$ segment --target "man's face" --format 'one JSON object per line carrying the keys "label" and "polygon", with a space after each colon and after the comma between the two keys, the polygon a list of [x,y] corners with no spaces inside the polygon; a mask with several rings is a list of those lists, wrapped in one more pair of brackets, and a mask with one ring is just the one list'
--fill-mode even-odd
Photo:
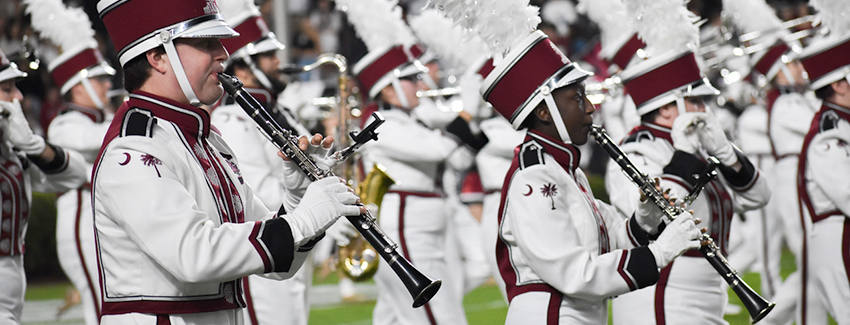
{"label": "man's face", "polygon": [[[93,89],[96,96],[100,99],[101,103],[105,104],[109,103],[108,92],[112,87],[112,83],[109,76],[99,76],[90,78],[89,81]],[[95,107],[94,101],[89,96],[85,89],[83,84],[79,83],[71,88],[71,90],[74,94],[74,101],[78,104],[89,107]]]}
{"label": "man's face", "polygon": [[688,112],[706,112],[706,99],[703,97],[684,97],[685,111]]}
{"label": "man's face", "polygon": [[575,145],[582,145],[587,142],[588,136],[592,123],[592,113],[596,110],[586,95],[584,82],[556,89],[552,94],[571,140]]}
{"label": "man's face", "polygon": [[270,51],[255,55],[255,59],[257,67],[270,79],[280,79],[280,73],[279,69],[280,61],[277,56],[275,51]]}
{"label": "man's face", "polygon": [[19,100],[19,101],[23,99],[23,96],[19,89],[15,85],[15,80],[13,79],[11,80],[7,80],[0,83],[0,101],[11,102],[15,99]]}
{"label": "man's face", "polygon": [[224,68],[224,62],[230,57],[218,38],[179,38],[174,41],[175,47],[189,82],[195,94],[201,103],[209,105],[212,104],[220,98],[223,93],[223,89],[217,78],[217,74],[223,72]]}

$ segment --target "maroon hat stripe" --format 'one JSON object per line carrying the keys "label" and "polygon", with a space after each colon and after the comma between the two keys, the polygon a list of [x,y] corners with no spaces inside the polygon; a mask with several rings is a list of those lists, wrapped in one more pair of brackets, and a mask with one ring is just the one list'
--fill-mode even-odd
{"label": "maroon hat stripe", "polygon": [[[212,0],[183,0],[179,1],[167,0],[135,0],[122,2],[110,10],[101,14],[104,23],[117,50],[120,54],[127,46],[146,35],[156,30],[208,14],[204,11]],[[217,14],[217,8],[211,9],[211,14]],[[157,7],[161,10],[150,10]]]}
{"label": "maroon hat stripe", "polygon": [[98,52],[92,48],[87,48],[81,52],[54,68],[51,74],[56,85],[61,88],[67,81],[82,70],[96,65],[104,61],[103,59],[99,52]]}
{"label": "maroon hat stripe", "polygon": [[819,53],[803,59],[801,61],[812,83],[825,75],[837,69],[846,65],[850,65],[850,42],[850,38],[842,43],[836,46]]}
{"label": "maroon hat stripe", "polygon": [[768,49],[766,53],[758,61],[755,65],[754,68],[755,71],[764,75],[768,73],[770,69],[779,58],[790,49],[784,42],[779,42]]}
{"label": "maroon hat stripe", "polygon": [[701,80],[702,76],[694,55],[691,51],[686,55],[672,61],[624,83],[625,87],[631,95],[637,107],[640,107],[643,103],[667,92],[692,83]]}
{"label": "maroon hat stripe", "polygon": [[625,69],[628,64],[637,51],[638,50],[646,46],[644,42],[640,40],[637,34],[633,34],[633,35],[616,53],[610,61],[618,65],[621,69]]}
{"label": "maroon hat stripe", "polygon": [[512,117],[521,105],[526,102],[537,89],[541,85],[560,69],[569,63],[562,62],[563,55],[553,50],[554,44],[547,38],[536,43],[511,66],[506,71],[494,84],[486,94],[485,99],[489,102],[505,117]]}
{"label": "maroon hat stripe", "polygon": [[362,70],[357,77],[363,87],[368,91],[386,74],[396,68],[408,62],[408,58],[402,46],[396,46],[387,51],[384,55],[377,59]]}
{"label": "maroon hat stripe", "polygon": [[425,51],[424,47],[420,44],[414,44],[409,48],[410,54],[411,54],[413,58],[417,58],[421,57],[424,53]]}
{"label": "maroon hat stripe", "polygon": [[227,38],[221,39],[221,42],[227,51],[232,54],[243,47],[249,44],[259,40],[269,33],[267,26],[258,16],[254,16],[247,19],[233,29],[241,35],[237,37]]}
{"label": "maroon hat stripe", "polygon": [[489,74],[494,68],[493,64],[493,60],[494,59],[490,58],[484,62],[481,67],[477,72],[482,78],[486,78]]}

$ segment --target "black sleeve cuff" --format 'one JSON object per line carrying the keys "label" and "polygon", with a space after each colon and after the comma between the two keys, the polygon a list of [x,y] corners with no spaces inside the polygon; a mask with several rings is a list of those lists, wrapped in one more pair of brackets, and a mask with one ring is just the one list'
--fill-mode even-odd
{"label": "black sleeve cuff", "polygon": [[326,232],[322,232],[322,233],[317,235],[312,239],[303,245],[298,248],[298,252],[308,252],[313,249],[318,242],[325,237]]}
{"label": "black sleeve cuff", "polygon": [[446,127],[446,131],[456,136],[464,143],[476,150],[480,150],[488,141],[487,137],[482,135],[474,135],[471,130],[467,121],[466,121],[459,116]]}
{"label": "black sleeve cuff", "polygon": [[672,176],[679,179],[691,188],[697,184],[697,179],[694,175],[700,175],[705,170],[706,162],[691,154],[677,150],[674,154],[670,162],[663,170],[665,176]]}
{"label": "black sleeve cuff", "polygon": [[721,165],[718,166],[720,171],[733,189],[739,191],[743,191],[752,187],[758,177],[758,172],[746,156],[741,152],[736,149],[735,152],[742,167],[737,173],[733,168],[727,166]]}
{"label": "black sleeve cuff", "polygon": [[637,290],[655,284],[658,280],[660,275],[653,255],[647,246],[640,247],[625,251],[621,259],[618,270],[620,274],[628,284],[631,290]]}
{"label": "black sleeve cuff", "polygon": [[[628,234],[631,241],[633,245],[638,246],[644,246],[649,244],[650,240],[656,239],[660,231],[655,234],[657,235],[652,235],[645,231],[641,228],[633,214],[629,221],[628,226]],[[663,222],[660,224],[663,225]]]}
{"label": "black sleeve cuff", "polygon": [[49,143],[45,143],[46,145],[51,147],[55,152],[55,156],[53,160],[49,161],[44,160],[38,155],[27,155],[28,160],[32,161],[34,164],[46,174],[54,174],[59,173],[63,171],[67,168],[68,162],[68,154],[61,147],[53,145]]}
{"label": "black sleeve cuff", "polygon": [[260,238],[263,244],[268,250],[270,259],[272,260],[272,272],[288,272],[291,268],[294,257],[294,239],[292,236],[291,228],[286,220],[282,218],[274,218],[266,220]]}

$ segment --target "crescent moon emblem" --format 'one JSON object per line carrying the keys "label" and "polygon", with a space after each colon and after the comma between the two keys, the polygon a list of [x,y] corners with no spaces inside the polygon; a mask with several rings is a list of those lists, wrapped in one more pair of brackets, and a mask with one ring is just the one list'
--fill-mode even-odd
{"label": "crescent moon emblem", "polygon": [[523,193],[524,196],[529,196],[531,195],[533,190],[532,187],[528,184],[525,185],[528,187],[528,191],[527,193]]}
{"label": "crescent moon emblem", "polygon": [[131,158],[130,154],[125,152],[124,154],[126,158],[124,162],[118,163],[123,166],[124,165],[125,165],[129,162]]}

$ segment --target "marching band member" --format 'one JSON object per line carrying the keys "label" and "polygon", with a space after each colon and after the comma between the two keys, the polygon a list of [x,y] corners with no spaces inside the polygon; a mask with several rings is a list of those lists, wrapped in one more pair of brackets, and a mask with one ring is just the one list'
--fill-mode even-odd
{"label": "marching band member", "polygon": [[[494,53],[508,53],[495,59],[495,67],[486,78],[481,89],[484,98],[517,129],[527,129],[524,141],[517,149],[503,186],[499,217],[499,234],[496,253],[509,301],[507,324],[605,324],[607,317],[607,298],[656,283],[659,270],[687,249],[699,247],[698,238],[700,234],[690,214],[683,213],[659,235],[660,211],[647,201],[634,217],[625,218],[608,205],[593,198],[586,176],[578,165],[581,152],[575,146],[587,143],[594,108],[585,95],[583,81],[591,75],[569,61],[541,31],[533,31],[540,21],[535,9],[521,1],[500,3],[497,8],[522,15],[500,29],[495,29],[485,16],[503,17],[497,13],[492,16],[489,8],[455,6],[446,14],[454,19],[474,22],[474,27],[489,26],[479,33]],[[654,243],[648,245],[648,231],[659,236]]]}
{"label": "marching band member", "polygon": [[846,56],[850,48],[850,26],[846,17],[850,14],[850,6],[845,2],[811,1],[812,6],[817,10],[823,26],[829,33],[825,38],[813,41],[801,52],[800,59],[810,79],[810,87],[823,102],[820,108],[811,121],[810,128],[804,139],[800,153],[797,181],[804,223],[802,278],[803,283],[800,314],[796,324],[825,324],[827,312],[839,324],[850,323],[850,310],[846,309],[850,296],[850,271],[848,235],[850,231],[850,191],[845,180],[850,179],[850,91],[850,57]]}
{"label": "marching band member", "polygon": [[[266,273],[269,277],[290,278],[299,269],[314,245],[340,216],[355,216],[365,212],[355,205],[357,198],[339,179],[332,176],[312,183],[291,160],[284,164],[284,185],[287,189],[281,207],[270,212],[244,181],[234,152],[210,124],[209,113],[198,106],[214,104],[224,92],[216,76],[223,71],[228,55],[220,39],[239,35],[224,21],[214,0],[169,1],[157,0],[106,1],[98,2],[97,9],[117,50],[124,72],[124,86],[131,93],[130,99],[117,110],[94,167],[92,196],[95,214],[96,244],[101,285],[102,324],[244,324],[243,276]],[[315,136],[310,142],[303,136],[298,145],[319,162],[328,163],[324,157],[332,139]]]}
{"label": "marching band member", "polygon": [[[480,223],[483,194],[477,172],[471,164],[475,161],[471,160],[460,169],[445,168],[442,179],[442,187],[446,197],[449,220],[449,233],[447,247],[458,247],[458,250],[448,250],[450,274],[456,277],[455,283],[458,296],[463,296],[485,282],[491,275],[485,252],[481,245]],[[412,54],[427,68],[430,79],[424,79],[427,90],[443,90],[451,84],[460,85],[467,75],[459,76],[450,71],[462,71],[469,60],[463,58],[473,53],[483,53],[483,43],[476,39],[469,39],[457,25],[434,9],[424,9],[416,15],[408,15],[408,25],[421,42],[410,48]],[[420,105],[416,107],[415,113],[418,118],[423,119],[434,128],[442,128],[455,119],[461,111],[469,113],[473,117],[470,121],[471,128],[478,123],[480,99],[468,105],[461,94],[432,97],[420,95]],[[479,133],[475,136],[482,140],[475,142],[471,149],[476,151],[486,144],[487,138]],[[478,82],[472,90],[476,97],[480,98],[477,92]],[[432,80],[438,88],[430,88],[428,80]],[[423,43],[425,50],[417,50]],[[440,116],[438,123],[435,118],[428,116]],[[446,79],[456,80],[453,83]],[[480,44],[480,50],[475,46]]]}
{"label": "marching band member", "polygon": [[[642,18],[635,23],[638,33],[647,45],[648,60],[632,65],[621,73],[627,91],[631,94],[642,122],[622,143],[622,150],[647,176],[660,178],[662,187],[670,189],[672,197],[682,200],[696,184],[697,178],[705,168],[705,156],[715,156],[720,160],[719,179],[709,182],[699,196],[687,209],[694,211],[694,216],[705,222],[711,236],[723,252],[729,237],[729,228],[733,213],[765,206],[769,196],[768,184],[748,159],[727,139],[718,119],[706,109],[703,97],[720,94],[702,74],[694,50],[679,50],[683,48],[695,49],[698,45],[699,34],[694,17],[679,1],[625,1],[628,11]],[[693,322],[722,324],[727,295],[723,280],[697,250],[690,250],[662,269],[658,284],[614,298],[612,305],[614,324],[676,324]],[[639,208],[634,204],[638,196],[630,182],[619,170],[619,166],[612,161],[605,176],[611,202],[621,211],[628,213]]]}
{"label": "marching band member", "polygon": [[111,78],[115,73],[114,69],[106,63],[97,48],[97,42],[87,14],[81,8],[68,8],[59,0],[27,0],[27,10],[33,17],[33,26],[41,36],[59,45],[64,52],[48,66],[55,83],[66,100],[64,106],[50,124],[47,137],[51,142],[77,152],[85,158],[87,182],[77,189],[63,193],[57,199],[57,224],[56,228],[57,256],[63,270],[80,294],[86,324],[98,324],[100,313],[100,291],[95,250],[91,201],[91,185],[90,181],[92,166],[111,120],[113,111],[107,93],[112,87]]}
{"label": "marching band member", "polygon": [[78,153],[65,150],[59,146],[47,142],[41,137],[32,132],[20,105],[23,95],[15,84],[19,79],[27,76],[22,72],[0,52],[0,112],[3,116],[0,120],[0,169],[0,199],[5,207],[9,207],[0,217],[0,284],[0,323],[20,324],[24,303],[24,295],[27,283],[23,264],[24,243],[33,191],[51,193],[73,190],[80,187],[86,181],[84,160]]}
{"label": "marching band member", "polygon": [[414,110],[420,103],[415,91],[422,89],[419,74],[426,72],[412,58],[408,49],[417,40],[401,19],[401,10],[394,1],[374,0],[336,1],[338,8],[344,8],[359,37],[365,42],[370,52],[356,63],[353,70],[360,83],[362,92],[374,101],[386,120],[380,127],[380,140],[363,145],[364,167],[380,164],[395,182],[384,196],[380,206],[379,221],[387,236],[399,245],[404,256],[425,274],[443,281],[443,288],[423,307],[416,309],[409,307],[412,301],[407,290],[397,278],[388,265],[382,262],[375,276],[378,296],[373,316],[373,324],[425,324],[430,323],[465,324],[466,320],[462,305],[462,296],[458,295],[447,262],[446,251],[454,248],[445,246],[449,215],[444,207],[446,200],[437,182],[442,175],[438,167],[443,164],[458,169],[472,160],[471,153],[456,139],[471,135],[467,122],[470,115],[461,113],[445,130],[458,136],[451,136],[423,125],[418,119]]}
{"label": "marching band member", "polygon": [[[290,111],[276,103],[277,94],[285,88],[279,74],[277,52],[285,48],[277,39],[275,34],[270,31],[253,2],[249,0],[218,0],[221,13],[240,36],[222,39],[222,44],[230,54],[230,58],[225,64],[225,73],[236,76],[243,84],[243,88],[258,100],[282,127],[291,130],[298,135],[309,136],[307,129],[301,125]],[[229,95],[225,95],[210,116],[211,122],[220,132],[226,142],[240,144],[232,147],[233,154],[240,162],[242,177],[269,210],[274,210],[281,206],[286,193],[283,161],[276,154],[278,150],[256,127],[256,123]],[[260,325],[285,323],[307,325],[309,316],[308,290],[312,283],[312,256],[305,263],[292,278],[281,281],[257,275],[249,275],[243,279],[243,283],[246,306],[243,310],[246,324]]]}

